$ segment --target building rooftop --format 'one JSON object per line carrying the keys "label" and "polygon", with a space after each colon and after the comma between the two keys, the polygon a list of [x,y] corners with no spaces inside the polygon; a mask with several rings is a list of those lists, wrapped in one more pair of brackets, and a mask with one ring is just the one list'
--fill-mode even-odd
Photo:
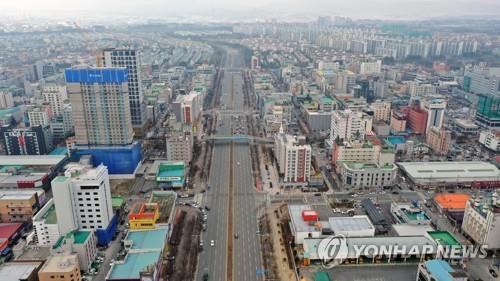
{"label": "building rooftop", "polygon": [[160,163],[158,169],[158,177],[184,177],[185,170],[185,166],[183,161],[166,161]]}
{"label": "building rooftop", "polygon": [[441,193],[443,194],[438,194],[434,197],[434,201],[443,209],[447,209],[451,210],[456,209],[460,210],[461,209],[465,209],[466,203],[470,198],[471,197],[467,194],[451,193]]}
{"label": "building rooftop", "polygon": [[57,165],[61,163],[66,159],[67,155],[8,155],[10,156],[4,155],[0,155],[0,166],[27,166],[48,165],[53,166]]}
{"label": "building rooftop", "polygon": [[124,198],[122,196],[118,195],[112,195],[112,208],[118,208],[122,206],[124,202]]}
{"label": "building rooftop", "polygon": [[[422,253],[424,247],[431,246],[434,253],[437,251],[437,247],[436,243],[426,236],[397,236],[387,237],[383,237],[347,237],[346,242],[348,249],[348,253],[347,258],[356,258],[357,248],[359,249],[362,244],[364,246],[369,245],[373,245],[376,247],[384,247],[388,249],[392,247],[393,251],[404,249],[408,253],[412,250],[418,249]],[[304,238],[304,250],[306,255],[307,255],[312,259],[318,259],[318,244],[325,238]]]}
{"label": "building rooftop", "polygon": [[78,258],[76,254],[70,255],[72,254],[68,255],[53,255],[48,257],[45,263],[42,267],[39,272],[68,272],[73,271],[76,266],[78,266]]}
{"label": "building rooftop", "polygon": [[436,244],[444,246],[459,246],[461,245],[458,241],[452,234],[447,231],[429,231],[428,234],[436,243]]}
{"label": "building rooftop", "polygon": [[423,236],[428,235],[429,230],[430,231],[434,231],[434,230],[430,225],[424,224],[408,224],[405,223],[401,224],[393,224],[392,227],[399,237],[400,236],[416,236],[414,235]]}
{"label": "building rooftop", "polygon": [[440,281],[453,281],[457,275],[457,273],[461,277],[468,277],[462,272],[458,272],[449,265],[449,263],[443,260],[429,260],[424,263],[425,267],[426,267],[428,272],[434,277],[433,280]]}
{"label": "building rooftop", "polygon": [[32,261],[28,261],[22,262],[17,261],[15,262],[10,262],[0,265],[0,275],[2,278],[2,280],[28,280],[33,271],[37,269],[43,262]]}
{"label": "building rooftop", "polygon": [[161,255],[168,234],[169,228],[158,228],[153,230],[146,230],[130,231],[124,241],[132,241],[132,245],[127,255],[123,261],[117,261],[111,268],[106,277],[106,280],[113,280],[136,279],[140,278],[140,272],[147,271],[148,266],[153,266],[153,270]]}
{"label": "building rooftop", "polygon": [[331,228],[335,233],[339,232],[352,231],[357,231],[369,229],[369,230],[373,230],[374,228],[368,217],[364,215],[348,217],[331,217],[327,219]]}
{"label": "building rooftop", "polygon": [[423,183],[444,182],[458,182],[467,181],[494,180],[496,181],[500,176],[500,171],[496,166],[488,162],[474,161],[465,161],[455,162],[448,161],[450,162],[401,162],[397,163],[406,174],[415,182]]}
{"label": "building rooftop", "polygon": [[291,220],[291,221],[296,232],[316,232],[320,231],[320,229],[316,223],[312,224],[312,225],[308,222],[304,221],[302,214],[303,211],[313,210],[311,206],[309,205],[289,205],[288,207]]}
{"label": "building rooftop", "polygon": [[401,136],[389,136],[388,138],[387,136],[387,141],[391,143],[392,145],[403,144],[405,143],[405,138]]}
{"label": "building rooftop", "polygon": [[73,233],[74,243],[77,244],[81,244],[85,242],[92,233],[91,231],[74,231]]}
{"label": "building rooftop", "polygon": [[142,231],[130,231],[125,239],[132,241],[132,245],[131,249],[162,249],[168,232],[168,228],[159,228],[154,230]]}
{"label": "building rooftop", "polygon": [[123,262],[116,262],[112,267],[106,279],[109,280],[140,279],[140,272],[146,271],[148,266],[155,266],[157,261],[160,257],[161,251],[151,251],[153,252],[137,253],[129,253]]}
{"label": "building rooftop", "polygon": [[68,153],[68,149],[65,147],[57,147],[48,154],[50,155],[66,155]]}
{"label": "building rooftop", "polygon": [[44,215],[43,218],[45,219],[45,223],[48,224],[57,224],[57,218],[56,214],[55,205],[52,205],[47,211]]}

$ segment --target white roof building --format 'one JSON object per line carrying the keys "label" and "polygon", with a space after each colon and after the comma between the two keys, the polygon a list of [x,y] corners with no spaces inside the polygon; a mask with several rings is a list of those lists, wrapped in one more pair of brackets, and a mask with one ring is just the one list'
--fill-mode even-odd
{"label": "white roof building", "polygon": [[460,162],[400,162],[398,164],[412,182],[418,185],[428,185],[440,183],[457,184],[455,183],[469,184],[476,181],[498,181],[500,178],[500,171],[496,166],[488,162],[474,161],[462,161]]}
{"label": "white roof building", "polygon": [[343,235],[346,237],[375,237],[375,228],[369,219],[366,215],[357,215],[359,216],[345,217],[329,217],[328,221],[331,229],[335,235]]}

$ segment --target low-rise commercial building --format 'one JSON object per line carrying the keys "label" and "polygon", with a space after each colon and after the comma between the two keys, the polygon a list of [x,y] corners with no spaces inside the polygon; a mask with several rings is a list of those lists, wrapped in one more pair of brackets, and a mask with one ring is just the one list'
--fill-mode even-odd
{"label": "low-rise commercial building", "polygon": [[16,243],[19,239],[21,237],[21,233],[23,228],[23,224],[21,223],[0,223],[0,254],[5,248],[10,247]]}
{"label": "low-rise commercial building", "polygon": [[154,229],[156,222],[159,218],[160,214],[159,213],[159,208],[158,204],[154,203],[137,203],[132,207],[131,211],[128,216],[129,224],[129,229]]}
{"label": "low-rise commercial building", "polygon": [[15,262],[10,262],[0,265],[0,275],[2,280],[11,281],[38,281],[38,270],[42,267],[43,263],[42,261],[13,261]]}
{"label": "low-rise commercial building", "polygon": [[289,205],[288,209],[291,221],[290,222],[290,226],[292,234],[295,244],[300,245],[304,243],[304,238],[319,238],[321,235],[321,225],[318,221],[318,214],[314,211],[312,209],[310,205]]}
{"label": "low-rise commercial building", "polygon": [[186,169],[184,161],[155,161],[153,167],[153,171],[156,171],[156,180],[160,185],[161,189],[178,189],[184,187],[185,183],[185,179]]}
{"label": "low-rise commercial building", "polygon": [[496,190],[494,193],[486,198],[471,198],[466,204],[462,226],[462,230],[476,243],[484,246],[488,249],[493,250],[500,249],[500,190]]}
{"label": "low-rise commercial building", "polygon": [[459,268],[455,268],[451,267],[447,261],[435,259],[434,260],[430,260],[420,263],[418,269],[416,281],[467,281],[468,279],[467,274],[463,270]]}
{"label": "low-rise commercial building", "polygon": [[55,254],[76,254],[78,258],[79,266],[82,271],[88,272],[91,268],[92,263],[95,259],[97,255],[97,240],[94,231],[86,230],[82,231],[74,231],[66,234],[60,237],[52,248],[52,252]]}
{"label": "low-rise commercial building", "polygon": [[364,163],[350,162],[344,161],[346,162],[340,162],[340,177],[342,182],[345,187],[353,188],[358,187],[389,187],[394,185],[396,179],[397,171],[398,170],[396,165],[388,163],[384,165],[369,163]]}
{"label": "low-rise commercial building", "polygon": [[465,209],[466,203],[470,198],[470,196],[466,194],[450,193],[440,193],[442,194],[437,194],[434,198],[435,203],[436,203],[438,208],[441,212],[448,211],[464,211]]}
{"label": "low-rise commercial building", "polygon": [[343,235],[346,237],[375,237],[375,228],[369,219],[366,215],[356,215],[358,216],[346,217],[335,217],[337,216],[329,217],[328,220],[329,226],[335,235]]}
{"label": "low-rise commercial building", "polygon": [[[335,258],[330,262],[333,264],[360,264],[369,263],[373,264],[380,263],[389,263],[422,262],[431,257],[435,256],[437,252],[437,245],[429,238],[425,236],[385,236],[383,237],[349,237],[345,238],[345,245],[348,256],[337,259]],[[303,245],[304,255],[306,264],[311,261],[321,261],[318,249],[319,245],[324,238],[305,238]],[[374,255],[373,249],[385,249],[381,251]],[[361,251],[358,249],[367,249]],[[370,247],[365,246],[370,245]]]}
{"label": "low-rise commercial building", "polygon": [[169,229],[167,228],[156,228],[158,229],[150,230],[130,231],[125,238],[123,243],[127,253],[124,260],[114,262],[106,276],[106,281],[143,280],[148,280],[155,281],[160,280],[160,273],[162,269],[162,256]]}
{"label": "low-rise commercial building", "polygon": [[473,120],[456,118],[453,120],[452,131],[458,136],[476,136],[479,130],[479,126],[472,121]]}
{"label": "low-rise commercial building", "polygon": [[496,166],[488,162],[474,161],[449,161],[447,162],[403,162],[397,163],[409,180],[412,183],[419,187],[425,188],[449,185],[454,185],[473,186],[480,183],[492,183],[488,186],[495,187],[500,177],[500,171]]}
{"label": "low-rise commercial building", "polygon": [[414,225],[430,225],[431,221],[430,217],[419,207],[417,202],[410,203],[391,203],[391,212],[396,221],[399,223]]}
{"label": "low-rise commercial building", "polygon": [[78,260],[78,256],[75,254],[68,255],[54,255],[50,256],[39,271],[38,273],[39,281],[51,281],[55,280],[62,281],[81,281],[82,277],[80,273],[80,269]]}
{"label": "low-rise commercial building", "polygon": [[500,152],[500,131],[498,130],[488,130],[486,131],[481,131],[479,137],[479,143],[481,144],[485,147],[491,150],[496,152]]}
{"label": "low-rise commercial building", "polygon": [[0,192],[0,214],[2,222],[31,222],[33,215],[40,209],[40,204],[37,191],[31,190],[32,191],[20,192]]}

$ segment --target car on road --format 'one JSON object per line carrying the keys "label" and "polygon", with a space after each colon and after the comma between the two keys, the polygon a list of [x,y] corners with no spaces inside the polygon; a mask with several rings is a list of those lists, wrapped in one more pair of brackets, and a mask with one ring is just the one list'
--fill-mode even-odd
{"label": "car on road", "polygon": [[213,240],[210,241],[210,246],[213,247],[215,246],[215,241]]}
{"label": "car on road", "polygon": [[204,281],[208,281],[209,280],[209,276],[208,273],[204,273],[202,279]]}
{"label": "car on road", "polygon": [[240,162],[237,162],[237,165],[240,165]]}
{"label": "car on road", "polygon": [[236,233],[234,236],[235,239],[238,239],[239,237],[238,233],[237,235]]}

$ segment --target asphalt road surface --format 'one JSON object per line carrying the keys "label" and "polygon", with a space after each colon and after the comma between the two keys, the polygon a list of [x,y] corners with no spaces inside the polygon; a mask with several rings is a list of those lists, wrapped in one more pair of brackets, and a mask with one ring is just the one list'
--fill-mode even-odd
{"label": "asphalt road surface", "polygon": [[[263,280],[262,269],[257,221],[257,212],[265,197],[255,192],[252,175],[250,149],[248,144],[236,143],[219,143],[214,146],[209,181],[210,189],[206,192],[205,203],[209,208],[206,231],[201,235],[204,242],[204,248],[200,256],[197,280],[202,280],[204,273],[209,274],[209,280],[215,280],[219,281],[226,280],[227,274],[228,239],[233,239],[233,280],[244,281]],[[244,112],[243,79],[240,71],[243,66],[243,56],[237,50],[228,48],[224,75],[222,81],[221,104],[227,108]],[[221,115],[218,119],[216,135],[225,136],[231,135],[238,128],[246,128],[243,120],[236,120],[233,116]],[[227,237],[228,229],[229,196],[233,197],[233,233],[239,237]],[[233,169],[233,192],[229,195],[229,182],[230,164]],[[231,162],[230,155],[231,144],[233,147],[233,158]],[[214,247],[210,246],[211,239],[215,242]]]}

